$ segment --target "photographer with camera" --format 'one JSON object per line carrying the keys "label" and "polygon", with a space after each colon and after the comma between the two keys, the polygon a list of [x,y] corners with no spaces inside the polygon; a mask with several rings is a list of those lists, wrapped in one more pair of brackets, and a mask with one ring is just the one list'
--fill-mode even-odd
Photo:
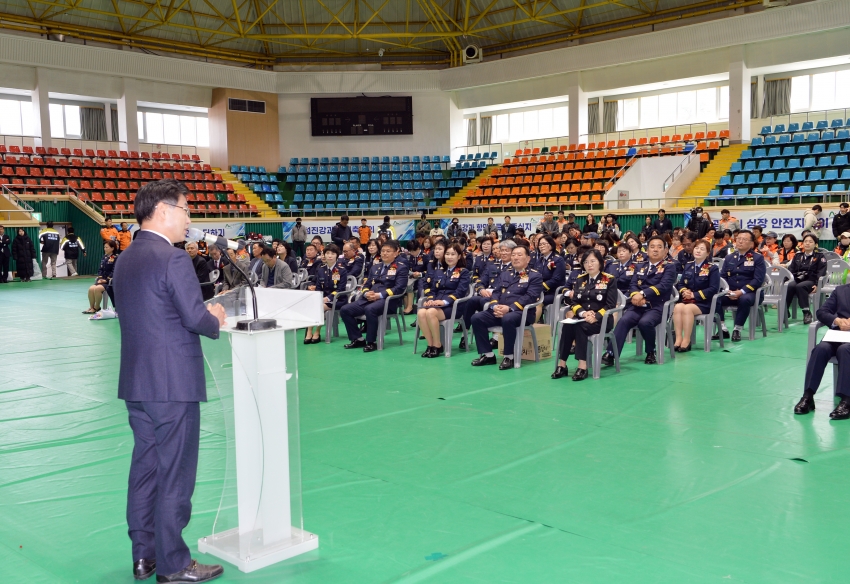
{"label": "photographer with camera", "polygon": [[711,222],[704,216],[703,207],[697,207],[690,210],[690,214],[691,218],[687,225],[686,230],[690,232],[696,233],[696,239],[703,239],[711,226]]}

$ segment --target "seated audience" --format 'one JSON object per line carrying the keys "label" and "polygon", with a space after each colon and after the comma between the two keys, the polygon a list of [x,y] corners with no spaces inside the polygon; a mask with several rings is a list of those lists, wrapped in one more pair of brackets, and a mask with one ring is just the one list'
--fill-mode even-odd
{"label": "seated audience", "polygon": [[321,263],[320,248],[315,243],[311,242],[305,246],[305,254],[301,261],[299,268],[307,271],[307,279],[312,282],[315,281],[316,273]]}
{"label": "seated audience", "polygon": [[536,265],[533,266],[541,275],[543,279],[544,299],[544,306],[549,305],[553,303],[558,288],[565,285],[566,281],[566,265],[564,259],[555,252],[556,246],[554,239],[551,235],[541,235],[537,241],[538,248]]}
{"label": "seated audience", "polygon": [[294,284],[292,273],[287,264],[278,258],[274,250],[269,247],[264,248],[261,256],[263,264],[259,283],[262,288],[292,289]]}
{"label": "seated audience", "polygon": [[[307,290],[318,291],[322,294],[324,311],[331,310],[334,296],[345,291],[348,274],[343,262],[338,261],[339,257],[339,248],[334,244],[330,244],[324,248],[323,263],[318,269],[315,284],[308,285]],[[321,326],[307,327],[304,344],[316,344],[321,342],[321,333],[322,325]]]}
{"label": "seated audience", "polygon": [[[579,366],[572,377],[572,381],[579,381],[587,378],[587,345],[589,337],[600,333],[602,318],[606,312],[616,307],[618,299],[617,277],[602,271],[604,257],[596,250],[591,250],[585,253],[583,262],[584,272],[578,276],[573,289],[572,305],[565,317],[580,319],[578,323],[562,325],[557,366],[551,377],[557,379],[568,375],[567,361],[571,347],[575,342],[575,355]],[[607,321],[607,333],[613,326],[613,318]],[[622,246],[628,251],[628,246]]]}
{"label": "seated audience", "polygon": [[[679,352],[687,352],[691,350],[691,338],[696,316],[709,313],[712,297],[718,293],[720,286],[720,269],[709,260],[709,244],[704,240],[700,240],[694,243],[692,251],[694,260],[685,264],[679,286],[680,299],[674,307],[673,318],[675,336],[674,351]],[[705,325],[712,326],[712,322]]]}
{"label": "seated audience", "polygon": [[[834,357],[838,359],[838,372],[836,382],[836,393],[840,398],[840,402],[830,414],[830,418],[834,420],[850,419],[850,343],[841,343],[822,341],[812,350],[806,369],[803,396],[795,406],[794,414],[803,415],[815,410],[814,396],[818,389],[828,363]],[[817,311],[817,320],[831,329],[850,332],[850,285],[838,286]]]}
{"label": "seated audience", "polygon": [[198,246],[196,242],[186,242],[185,249],[191,259],[201,289],[202,295],[204,301],[208,300],[214,296],[215,292],[214,282],[210,282],[210,270],[207,259],[198,253]]}
{"label": "seated audience", "polygon": [[816,236],[809,234],[804,237],[802,243],[803,252],[796,254],[787,267],[794,278],[789,284],[786,300],[786,305],[789,316],[792,298],[796,297],[804,315],[803,324],[809,324],[813,321],[810,309],[809,295],[817,289],[819,279],[826,274],[827,262],[823,253],[816,251],[819,242]]}
{"label": "seated audience", "polygon": [[[493,245],[498,259],[492,263],[488,264],[480,279],[474,283],[475,295],[464,303],[464,322],[467,330],[471,330],[473,316],[478,312],[485,309],[491,299],[496,282],[501,273],[511,268],[511,253],[517,244],[509,238]],[[466,345],[462,339],[460,349],[466,349]],[[460,332],[460,324],[455,331]]]}
{"label": "seated audience", "polygon": [[528,312],[526,322],[521,323],[523,309],[526,305],[537,301],[543,291],[543,281],[540,273],[529,267],[530,258],[528,249],[524,246],[515,246],[511,253],[511,269],[501,273],[496,281],[491,295],[480,311],[472,317],[472,326],[479,357],[471,362],[473,366],[479,366],[496,364],[496,358],[491,347],[488,328],[501,325],[504,344],[504,353],[502,362],[499,366],[500,371],[514,368],[514,359],[522,356],[513,354],[518,325],[526,326],[532,324],[536,316],[534,312]]}
{"label": "seated audience", "polygon": [[362,276],[365,257],[359,253],[354,240],[350,240],[342,246],[342,254],[338,260],[342,266],[346,269],[347,274],[353,276],[359,280]]}
{"label": "seated audience", "polygon": [[779,264],[786,267],[790,263],[797,252],[798,240],[793,234],[787,234],[782,237],[782,243],[777,253]]}
{"label": "seated audience", "polygon": [[454,242],[446,248],[439,266],[432,275],[429,287],[423,290],[424,301],[417,314],[417,321],[421,330],[427,341],[427,348],[421,357],[432,358],[440,356],[444,351],[441,340],[441,329],[440,322],[450,317],[454,303],[467,296],[470,284],[470,272],[465,268],[466,257],[460,244]]}
{"label": "seated audience", "polygon": [[376,263],[380,265],[381,260],[380,246],[375,238],[366,243],[366,254],[364,260],[364,265],[363,278],[367,277]]}
{"label": "seated audience", "polygon": [[[674,284],[677,276],[674,262],[667,259],[668,250],[665,242],[659,235],[650,239],[647,247],[648,261],[636,265],[635,272],[632,278],[629,293],[629,300],[622,316],[619,320],[614,331],[617,349],[620,354],[629,331],[634,327],[638,328],[644,340],[646,351],[645,364],[657,364],[655,327],[661,323],[663,304],[670,299]],[[614,365],[613,347],[603,355],[602,362],[607,365]]]}
{"label": "seated audience", "polygon": [[727,255],[721,269],[721,277],[725,278],[729,286],[729,293],[720,299],[718,310],[721,318],[721,334],[728,338],[728,330],[725,324],[724,308],[730,306],[737,306],[732,336],[732,342],[741,342],[741,331],[746,323],[751,307],[755,304],[756,298],[755,291],[763,285],[766,272],[766,266],[763,256],[754,250],[755,240],[752,232],[744,229],[738,233],[736,241],[736,251]]}
{"label": "seated audience", "polygon": [[[119,245],[116,238],[104,241],[104,254],[96,278],[95,284],[89,287],[88,296],[90,307],[82,313],[85,314],[93,314],[97,312],[101,309],[101,303],[104,292],[111,292],[111,280],[115,264],[119,251]],[[110,293],[109,297],[114,298]]]}
{"label": "seated audience", "polygon": [[[408,276],[407,263],[398,261],[400,250],[398,242],[389,239],[381,248],[381,263],[375,264],[364,282],[361,297],[347,304],[341,309],[340,313],[350,341],[344,348],[348,349],[363,348],[364,353],[378,350],[376,344],[379,322],[382,317],[385,303],[389,301],[388,314],[396,310],[403,299],[403,294],[407,288]],[[357,320],[358,316],[366,316],[366,340],[362,337]]]}

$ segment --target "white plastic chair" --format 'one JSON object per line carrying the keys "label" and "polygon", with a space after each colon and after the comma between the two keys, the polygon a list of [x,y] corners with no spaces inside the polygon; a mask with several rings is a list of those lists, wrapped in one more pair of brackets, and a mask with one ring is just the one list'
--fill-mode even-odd
{"label": "white plastic chair", "polygon": [[[539,299],[535,302],[526,305],[523,309],[520,324],[517,328],[517,334],[513,350],[514,368],[517,369],[521,367],[522,355],[522,347],[525,329],[530,331],[534,350],[534,361],[537,362],[540,360],[536,336],[536,332],[533,327],[534,323],[526,325],[527,314],[530,309],[536,310],[536,307],[542,304],[544,296],[541,292]],[[503,330],[501,326],[487,328],[489,332],[502,334]]]}
{"label": "white plastic chair", "polygon": [[712,337],[716,329],[721,349],[724,349],[724,341],[720,323],[720,316],[717,310],[717,304],[720,298],[728,293],[729,287],[725,279],[720,278],[720,285],[718,293],[714,295],[711,302],[709,313],[702,315],[695,316],[695,325],[692,331],[691,338],[691,346],[695,345],[696,337],[696,326],[700,325],[704,327],[704,331],[703,348],[704,352],[710,352]]}
{"label": "white plastic chair", "polygon": [[764,299],[763,304],[776,306],[777,312],[777,322],[778,332],[783,332],[783,327],[788,325],[787,313],[788,309],[786,304],[789,286],[794,277],[787,268],[779,266],[768,266],[766,274]]}
{"label": "white plastic chair", "polygon": [[[618,290],[618,299],[616,307],[608,311],[604,314],[600,323],[600,333],[589,336],[587,340],[588,344],[588,349],[587,353],[592,375],[594,379],[599,379],[601,372],[601,359],[609,343],[613,348],[614,362],[617,373],[620,373],[620,367],[619,352],[617,348],[614,336],[614,327],[612,326],[610,331],[607,330],[607,325],[609,318],[613,318],[613,314],[622,314],[626,304],[626,299],[624,294]],[[556,321],[556,332],[560,334],[562,327],[565,326],[562,322]],[[554,342],[555,335],[553,337],[553,351],[558,351],[557,347]]]}
{"label": "white plastic chair", "polygon": [[334,295],[331,305],[331,309],[325,312],[325,343],[331,343],[331,330],[333,327],[333,337],[339,337],[339,311],[336,305],[344,298],[349,297],[352,293],[356,291],[357,285],[357,279],[353,276],[348,276],[346,282],[345,290]]}
{"label": "white plastic chair", "polygon": [[[454,302],[450,317],[440,322],[445,358],[451,357],[453,335],[456,322],[460,324],[462,331],[462,338],[466,347],[466,352],[469,352],[468,333],[462,314],[462,309],[460,319],[457,315],[458,309],[473,296],[475,292],[474,287],[470,285],[468,295]],[[416,322],[413,353],[416,354],[420,334],[419,319],[417,318]],[[417,303],[417,309],[421,309],[425,298],[420,298]]]}

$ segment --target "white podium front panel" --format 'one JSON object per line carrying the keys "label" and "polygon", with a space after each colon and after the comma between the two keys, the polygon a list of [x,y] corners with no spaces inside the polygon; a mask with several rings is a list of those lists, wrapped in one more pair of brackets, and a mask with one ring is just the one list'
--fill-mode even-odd
{"label": "white podium front panel", "polygon": [[317,548],[319,537],[303,530],[301,495],[300,440],[297,361],[297,336],[295,330],[277,329],[252,333],[229,330],[217,341],[203,340],[210,375],[218,391],[226,432],[227,454],[223,491],[212,534],[199,540],[199,551],[211,554],[235,565],[244,572],[250,572]]}

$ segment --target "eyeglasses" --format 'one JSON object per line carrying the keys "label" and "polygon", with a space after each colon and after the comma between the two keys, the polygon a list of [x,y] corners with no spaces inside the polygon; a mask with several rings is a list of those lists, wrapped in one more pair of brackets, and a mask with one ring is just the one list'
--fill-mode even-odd
{"label": "eyeglasses", "polygon": [[188,216],[190,215],[190,211],[188,207],[185,207],[165,202],[166,201],[161,201],[162,203],[172,207],[177,208],[183,210],[186,214]]}

